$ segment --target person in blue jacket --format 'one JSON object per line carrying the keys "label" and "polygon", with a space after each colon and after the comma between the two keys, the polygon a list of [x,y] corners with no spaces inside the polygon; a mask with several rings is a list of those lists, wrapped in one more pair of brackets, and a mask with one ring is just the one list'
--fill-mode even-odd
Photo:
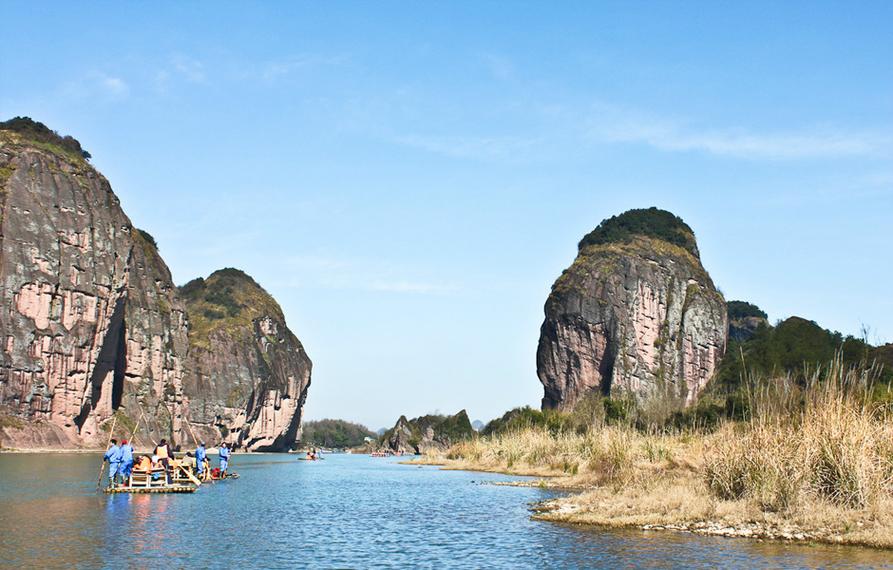
{"label": "person in blue jacket", "polygon": [[123,482],[127,482],[133,469],[134,461],[133,453],[134,451],[133,447],[127,440],[123,440],[121,446],[120,446],[121,460],[119,471],[122,477]]}
{"label": "person in blue jacket", "polygon": [[221,477],[225,477],[229,459],[230,455],[230,451],[226,443],[222,443],[219,449],[219,468],[221,475]]}
{"label": "person in blue jacket", "polygon": [[206,454],[205,443],[201,441],[195,451],[195,458],[197,471],[200,479],[204,471],[204,462],[206,458]]}
{"label": "person in blue jacket", "polygon": [[109,486],[113,486],[115,482],[120,467],[122,455],[116,439],[111,439],[111,445],[104,455],[104,461],[109,462]]}

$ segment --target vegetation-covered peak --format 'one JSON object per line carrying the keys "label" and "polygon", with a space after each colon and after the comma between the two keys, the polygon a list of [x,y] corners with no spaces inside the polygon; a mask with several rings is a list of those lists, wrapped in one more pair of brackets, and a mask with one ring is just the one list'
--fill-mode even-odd
{"label": "vegetation-covered peak", "polygon": [[302,444],[335,448],[345,448],[363,446],[366,442],[366,438],[375,439],[376,434],[363,425],[338,419],[323,419],[323,420],[304,422],[303,427],[303,434],[301,440]]}
{"label": "vegetation-covered peak", "polygon": [[61,135],[44,124],[27,117],[17,117],[0,123],[0,131],[14,132],[28,141],[45,150],[63,154],[72,158],[91,159],[90,153],[83,149],[79,141],[68,135]]}
{"label": "vegetation-covered peak", "polygon": [[453,415],[430,414],[408,420],[405,416],[401,416],[393,428],[387,431],[381,436],[380,441],[387,442],[400,427],[405,426],[411,431],[410,444],[417,445],[422,438],[425,431],[430,427],[434,431],[435,439],[455,441],[472,437],[475,433],[465,409]]}
{"label": "vegetation-covered peak", "polygon": [[190,323],[189,334],[190,342],[195,345],[208,347],[210,332],[222,329],[230,331],[252,325],[255,319],[266,316],[285,321],[280,307],[273,297],[267,292],[252,278],[241,270],[230,268],[226,268],[214,272],[207,279],[197,278],[180,287],[179,291],[186,305]]}
{"label": "vegetation-covered peak", "polygon": [[604,220],[592,231],[581,240],[578,247],[582,250],[589,246],[631,241],[635,236],[643,236],[658,239],[683,248],[695,257],[700,258],[693,230],[679,217],[667,211],[652,207],[645,209],[633,209]]}
{"label": "vegetation-covered peak", "polygon": [[[804,380],[808,370],[825,365],[839,355],[843,364],[849,367],[864,366],[876,360],[883,365],[885,355],[883,349],[873,347],[862,339],[825,329],[815,322],[801,317],[792,316],[773,327],[768,325],[757,328],[752,336],[742,342],[732,342],[714,379],[714,389],[718,388],[722,391],[731,392],[739,388],[747,375],[755,375],[773,378],[789,374],[798,380]],[[893,370],[885,368],[880,377],[885,383],[893,380]]]}
{"label": "vegetation-covered peak", "polygon": [[148,232],[139,228],[134,228],[134,234],[140,238],[146,243],[156,250],[158,249],[157,243],[154,237]]}
{"label": "vegetation-covered peak", "polygon": [[757,306],[751,303],[744,301],[735,300],[727,302],[728,315],[730,320],[736,320],[751,317],[755,317],[764,319],[768,318],[767,314]]}

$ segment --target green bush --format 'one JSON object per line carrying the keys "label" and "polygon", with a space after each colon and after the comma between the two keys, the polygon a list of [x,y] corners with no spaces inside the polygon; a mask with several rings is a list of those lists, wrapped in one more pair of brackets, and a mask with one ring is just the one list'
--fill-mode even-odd
{"label": "green bush", "polygon": [[59,133],[49,128],[41,122],[35,121],[28,117],[18,116],[14,118],[0,123],[0,130],[6,130],[15,132],[30,140],[55,146],[84,159],[91,159],[90,153],[83,149],[78,141],[72,137],[59,135]]}
{"label": "green bush", "polygon": [[635,236],[639,235],[656,238],[684,248],[696,257],[699,257],[694,232],[681,218],[667,211],[652,207],[645,209],[633,209],[603,221],[580,241],[578,249],[582,250],[585,246],[629,241]]}
{"label": "green bush", "polygon": [[751,303],[743,301],[734,300],[727,302],[727,310],[730,321],[749,317],[756,317],[764,319],[768,318],[767,314],[757,306]]}

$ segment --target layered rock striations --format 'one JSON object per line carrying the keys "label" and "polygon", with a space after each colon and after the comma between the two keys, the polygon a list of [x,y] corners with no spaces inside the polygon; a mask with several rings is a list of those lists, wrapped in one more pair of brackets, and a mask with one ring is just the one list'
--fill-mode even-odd
{"label": "layered rock striations", "polygon": [[184,391],[188,399],[190,420],[203,434],[221,431],[228,442],[251,450],[281,451],[290,449],[300,437],[301,413],[310,383],[312,364],[299,340],[287,327],[281,309],[274,299],[249,276],[237,269],[222,269],[203,279],[195,279],[180,289],[186,303],[190,326],[189,330],[190,358]]}
{"label": "layered rock striations", "polygon": [[681,219],[668,212],[653,208],[645,210],[632,210],[604,221],[580,242],[576,260],[556,281],[548,298],[537,353],[537,373],[544,387],[543,408],[569,410],[582,398],[593,393],[609,396],[627,395],[644,402],[656,402],[679,407],[692,403],[710,380],[726,347],[728,323],[725,303],[700,261],[694,233]]}
{"label": "layered rock striations", "polygon": [[[73,138],[60,137],[41,124],[24,119],[0,124],[0,294],[0,445],[20,448],[92,446],[104,443],[112,423],[129,432],[137,431],[144,443],[164,437],[191,444],[190,400],[194,400],[200,423],[210,414],[203,383],[187,379],[187,371],[208,371],[209,351],[193,350],[186,307],[151,236],[132,225],[106,179],[85,160],[87,155]],[[229,440],[251,446],[278,448],[293,441],[300,425],[300,410],[309,380],[309,362],[293,335],[286,329],[280,311],[257,318],[255,336],[233,338],[220,358],[226,362],[228,355],[253,353],[260,342],[284,339],[266,353],[268,374],[258,371],[252,380],[269,388],[232,401],[205,436],[216,442],[229,427],[240,436],[227,435]],[[282,405],[276,395],[296,394],[296,401]],[[212,391],[217,389],[216,368],[210,367]],[[221,375],[221,385],[227,385],[230,376]],[[233,411],[243,404],[243,418]],[[294,392],[287,384],[294,377]]]}

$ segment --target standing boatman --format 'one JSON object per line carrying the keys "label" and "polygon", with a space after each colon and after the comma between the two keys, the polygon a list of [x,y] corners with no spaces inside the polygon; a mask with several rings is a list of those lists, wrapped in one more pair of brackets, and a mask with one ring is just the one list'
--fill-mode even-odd
{"label": "standing boatman", "polygon": [[226,443],[222,443],[219,449],[219,469],[221,473],[221,478],[225,477],[229,459],[230,455],[230,451]]}
{"label": "standing boatman", "polygon": [[204,471],[204,464],[206,457],[206,451],[204,442],[200,442],[198,446],[195,451],[195,459],[197,471],[199,475],[199,479],[203,479],[202,475]]}
{"label": "standing boatman", "polygon": [[120,449],[121,457],[120,472],[122,476],[122,480],[126,483],[128,481],[132,471],[134,463],[134,459],[133,454],[134,450],[132,445],[127,440],[123,440]]}
{"label": "standing boatman", "polygon": [[113,486],[120,467],[122,457],[121,450],[117,443],[117,439],[110,439],[111,445],[107,451],[106,451],[103,459],[109,463],[109,487]]}

